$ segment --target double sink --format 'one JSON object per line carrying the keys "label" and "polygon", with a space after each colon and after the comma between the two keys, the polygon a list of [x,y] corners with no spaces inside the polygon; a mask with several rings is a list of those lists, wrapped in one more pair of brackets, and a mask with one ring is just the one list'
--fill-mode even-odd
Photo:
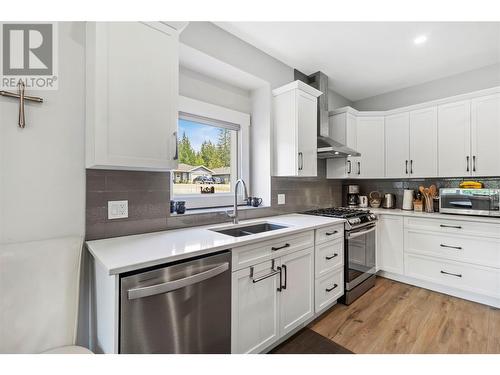
{"label": "double sink", "polygon": [[287,226],[280,225],[267,222],[263,222],[265,223],[260,223],[252,224],[244,226],[236,227],[213,229],[209,230],[222,234],[234,237],[240,237],[262,233],[287,228]]}

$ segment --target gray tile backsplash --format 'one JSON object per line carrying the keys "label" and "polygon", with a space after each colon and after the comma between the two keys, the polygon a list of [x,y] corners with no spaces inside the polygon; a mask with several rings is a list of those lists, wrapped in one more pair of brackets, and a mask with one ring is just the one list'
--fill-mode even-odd
{"label": "gray tile backsplash", "polygon": [[[88,169],[87,173],[86,204],[86,240],[97,239],[150,232],[226,222],[230,219],[222,212],[190,215],[176,215],[170,216],[169,210],[170,192],[170,174],[166,172],[147,172],[96,170]],[[318,177],[308,178],[286,177],[271,177],[271,207],[240,211],[240,219],[250,219],[301,211],[321,207],[339,206],[342,202],[342,182],[338,180],[326,180],[325,175],[325,161],[318,160]],[[129,217],[124,219],[107,220],[107,200],[128,200],[129,208]],[[284,193],[286,197],[286,205],[277,205],[277,193]]]}
{"label": "gray tile backsplash", "polygon": [[396,194],[396,208],[402,208],[403,192],[406,189],[411,189],[417,192],[419,186],[422,185],[427,187],[434,183],[438,188],[458,187],[460,183],[465,180],[475,180],[483,182],[486,188],[500,188],[500,177],[476,178],[469,177],[467,178],[433,178],[411,179],[371,179],[349,180],[342,180],[342,203],[346,205],[347,187],[349,185],[360,185],[360,194],[368,196],[371,191],[378,191],[383,194],[388,193]]}

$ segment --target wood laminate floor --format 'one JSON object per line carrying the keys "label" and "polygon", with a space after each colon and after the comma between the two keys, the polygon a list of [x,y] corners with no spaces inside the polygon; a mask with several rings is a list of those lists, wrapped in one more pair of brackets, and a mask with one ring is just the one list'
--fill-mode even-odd
{"label": "wood laminate floor", "polygon": [[383,278],[377,277],[376,286],[349,306],[338,304],[310,325],[309,328],[327,338],[355,353],[500,353],[500,309],[494,308]]}

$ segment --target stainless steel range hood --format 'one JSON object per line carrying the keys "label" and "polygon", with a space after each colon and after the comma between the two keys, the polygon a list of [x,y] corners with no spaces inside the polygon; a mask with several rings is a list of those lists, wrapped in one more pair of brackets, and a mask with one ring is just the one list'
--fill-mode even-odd
{"label": "stainless steel range hood", "polygon": [[328,77],[323,73],[319,71],[308,76],[295,69],[294,72],[294,80],[300,80],[317,89],[323,93],[318,99],[318,111],[317,134],[318,159],[324,159],[354,156],[360,156],[360,153],[342,144],[331,138],[329,134],[328,89]]}

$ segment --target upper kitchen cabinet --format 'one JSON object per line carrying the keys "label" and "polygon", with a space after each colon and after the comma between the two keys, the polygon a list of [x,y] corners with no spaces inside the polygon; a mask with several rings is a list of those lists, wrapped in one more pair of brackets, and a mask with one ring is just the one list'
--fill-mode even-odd
{"label": "upper kitchen cabinet", "polygon": [[477,98],[472,100],[471,107],[471,130],[472,175],[477,176],[496,176],[500,175],[500,94],[496,94]]}
{"label": "upper kitchen cabinet", "polygon": [[367,117],[362,116],[357,118],[357,151],[362,155],[351,159],[352,164],[347,167],[351,169],[350,177],[359,178],[375,178],[384,176],[384,127],[384,117],[379,116]]}
{"label": "upper kitchen cabinet", "polygon": [[470,176],[472,172],[471,135],[470,100],[463,101],[445,104],[438,107],[438,146],[439,176],[443,177]]}
{"label": "upper kitchen cabinet", "polygon": [[317,175],[317,99],[322,93],[314,88],[300,81],[294,82],[273,90],[274,104],[274,176],[291,176],[308,177]]}
{"label": "upper kitchen cabinet", "polygon": [[409,156],[410,160],[410,177],[436,177],[438,173],[438,138],[437,115],[437,106],[433,106],[427,108],[411,111],[409,115],[410,152]]}
{"label": "upper kitchen cabinet", "polygon": [[409,177],[410,169],[410,119],[409,112],[404,112],[393,115],[385,116],[385,153],[386,177],[395,178],[405,178]]}
{"label": "upper kitchen cabinet", "polygon": [[87,24],[86,39],[86,67],[87,71],[86,98],[86,168],[95,168],[163,171],[177,167],[177,114],[178,82],[178,30],[160,22],[149,23],[133,22],[91,22]]}

